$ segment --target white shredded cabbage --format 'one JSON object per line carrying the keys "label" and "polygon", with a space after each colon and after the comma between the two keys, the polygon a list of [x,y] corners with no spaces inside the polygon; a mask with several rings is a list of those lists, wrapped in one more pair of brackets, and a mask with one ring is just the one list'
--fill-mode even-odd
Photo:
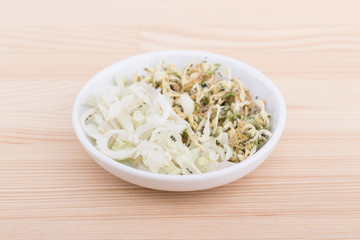
{"label": "white shredded cabbage", "polygon": [[187,116],[189,116],[193,113],[194,109],[194,103],[192,99],[190,98],[188,94],[185,93],[181,95],[180,101],[181,105],[184,110],[184,114]]}
{"label": "white shredded cabbage", "polygon": [[[192,131],[188,122],[179,117],[173,110],[171,100],[147,83],[139,82],[128,84],[127,77],[120,75],[115,78],[116,85],[107,87],[87,101],[91,108],[87,109],[82,115],[80,121],[85,132],[94,142],[97,149],[112,159],[119,161],[129,160],[135,167],[155,173],[172,174],[196,174],[214,170],[224,167],[220,163],[229,159],[232,153],[230,148],[223,149],[216,144],[215,137],[210,142],[210,123],[209,118],[202,121],[205,129],[201,139],[201,143],[187,145],[181,140],[184,130]],[[182,101],[182,106],[186,114],[190,115],[194,110],[194,103],[190,97],[184,94]],[[227,141],[227,136],[226,132],[217,138],[222,142]]]}

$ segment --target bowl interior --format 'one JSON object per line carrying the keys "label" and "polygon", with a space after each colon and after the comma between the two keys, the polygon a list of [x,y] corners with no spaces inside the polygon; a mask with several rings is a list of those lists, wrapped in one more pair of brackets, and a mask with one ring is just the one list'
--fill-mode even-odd
{"label": "bowl interior", "polygon": [[[253,98],[258,97],[266,100],[266,111],[271,114],[271,120],[270,125],[273,136],[269,140],[258,152],[241,163],[251,161],[252,157],[263,151],[266,146],[270,144],[274,146],[277,142],[283,130],[285,124],[286,112],[284,101],[279,91],[274,84],[261,73],[248,65],[234,59],[211,53],[194,51],[174,50],[175,51],[156,52],[140,55],[123,60],[108,67],[97,74],[82,88],[74,104],[73,115],[73,122],[76,133],[84,146],[84,139],[87,139],[79,123],[80,116],[84,112],[86,108],[83,104],[90,95],[107,85],[113,84],[115,75],[121,73],[131,77],[133,72],[144,73],[144,67],[155,66],[160,60],[172,63],[179,67],[184,67],[190,61],[197,63],[205,59],[210,63],[221,63],[221,67],[230,67],[232,70],[232,76],[240,79],[245,87],[249,90]],[[95,146],[90,147],[97,151]]]}

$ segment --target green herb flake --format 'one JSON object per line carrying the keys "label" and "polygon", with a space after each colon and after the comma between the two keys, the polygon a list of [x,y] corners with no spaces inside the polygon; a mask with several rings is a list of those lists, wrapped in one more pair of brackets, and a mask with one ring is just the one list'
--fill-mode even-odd
{"label": "green herb flake", "polygon": [[214,66],[214,69],[206,71],[205,73],[210,75],[214,75],[212,74],[216,73],[216,71],[220,68],[221,64],[217,63],[219,64],[214,64],[215,68]]}
{"label": "green herb flake", "polygon": [[222,99],[226,99],[230,97],[234,97],[235,96],[233,92],[230,92],[228,93],[223,96],[222,95]]}

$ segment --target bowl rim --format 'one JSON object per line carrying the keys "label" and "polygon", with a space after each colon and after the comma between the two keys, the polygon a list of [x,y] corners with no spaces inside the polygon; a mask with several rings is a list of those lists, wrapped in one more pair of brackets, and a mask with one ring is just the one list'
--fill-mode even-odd
{"label": "bowl rim", "polygon": [[[279,140],[285,127],[286,119],[286,107],[284,99],[280,91],[272,81],[258,70],[251,66],[245,63],[233,58],[218,54],[203,51],[187,50],[169,50],[165,51],[161,51],[149,52],[122,59],[101,70],[85,83],[78,93],[73,104],[72,115],[72,122],[74,130],[80,142],[87,152],[114,168],[120,171],[126,172],[132,175],[148,179],[171,182],[191,182],[201,180],[209,180],[217,177],[217,176],[230,174],[246,167],[261,159],[272,151]],[[277,122],[275,130],[272,135],[263,147],[254,154],[242,162],[232,166],[210,172],[191,175],[171,175],[148,172],[128,166],[109,157],[100,152],[87,138],[85,133],[82,128],[80,123],[79,112],[80,106],[82,103],[82,95],[86,92],[87,86],[97,81],[98,76],[118,65],[126,61],[132,60],[139,58],[149,57],[153,55],[154,57],[164,55],[180,55],[200,55],[210,56],[213,58],[218,58],[225,59],[250,70],[252,75],[253,74],[257,75],[259,80],[266,83],[276,95],[276,106],[279,107],[279,118]]]}

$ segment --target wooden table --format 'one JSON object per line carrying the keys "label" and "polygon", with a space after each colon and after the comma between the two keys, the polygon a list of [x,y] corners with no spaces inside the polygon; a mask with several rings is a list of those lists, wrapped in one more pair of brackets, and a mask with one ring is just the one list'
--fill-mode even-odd
{"label": "wooden table", "polygon": [[[291,1],[211,1],[82,1],[58,0],[14,1],[1,1],[0,14],[0,239],[8,240],[19,239],[221,239],[360,239],[360,38],[360,1],[319,1],[313,0]],[[223,187],[199,192],[175,193],[149,190],[125,182],[109,174],[90,159],[74,135],[71,122],[72,104],[77,93],[86,81],[100,70],[114,62],[136,54],[163,49],[197,49],[226,55],[248,63],[265,73],[281,90],[286,100],[288,110],[287,123],[283,136],[275,150],[263,165],[247,176]]]}

